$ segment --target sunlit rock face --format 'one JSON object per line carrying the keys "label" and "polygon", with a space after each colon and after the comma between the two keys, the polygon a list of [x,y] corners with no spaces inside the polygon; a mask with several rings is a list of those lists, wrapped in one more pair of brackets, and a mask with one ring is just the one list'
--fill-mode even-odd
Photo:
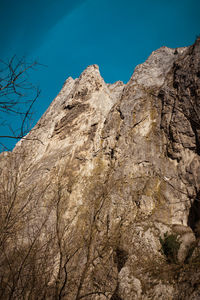
{"label": "sunlit rock face", "polygon": [[[198,282],[200,275],[199,263],[194,263],[200,255],[198,248],[200,229],[200,79],[200,38],[194,45],[186,48],[172,49],[163,47],[152,53],[144,64],[137,66],[129,82],[125,84],[120,81],[113,84],[106,84],[100,74],[98,66],[94,65],[88,67],[78,79],[68,78],[59,94],[27,137],[18,143],[12,153],[3,153],[0,157],[2,216],[1,253],[2,299],[87,299],[91,300],[110,299],[199,299],[200,293]],[[175,237],[179,245],[176,256],[167,257],[162,248],[160,240],[170,235]]]}

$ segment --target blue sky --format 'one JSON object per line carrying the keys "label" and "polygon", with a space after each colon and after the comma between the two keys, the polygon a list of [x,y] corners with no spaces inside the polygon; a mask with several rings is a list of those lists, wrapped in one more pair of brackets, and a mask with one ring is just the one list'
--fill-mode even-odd
{"label": "blue sky", "polygon": [[[102,75],[105,81],[110,83],[120,80],[127,82],[134,70],[135,66],[145,61],[151,52],[162,46],[166,46],[174,48],[190,45],[194,43],[196,36],[200,34],[200,0],[125,0],[121,1],[115,0],[34,0],[0,0],[0,58],[5,60],[16,54],[20,57],[25,55],[28,62],[36,60],[40,63],[46,65],[38,67],[36,71],[30,73],[30,81],[39,86],[42,92],[34,108],[35,109],[35,123],[43,113],[60,90],[66,78],[70,76],[76,78],[89,64],[98,64]],[[15,142],[6,141],[7,145],[12,147]],[[0,128],[0,136],[6,129]]]}

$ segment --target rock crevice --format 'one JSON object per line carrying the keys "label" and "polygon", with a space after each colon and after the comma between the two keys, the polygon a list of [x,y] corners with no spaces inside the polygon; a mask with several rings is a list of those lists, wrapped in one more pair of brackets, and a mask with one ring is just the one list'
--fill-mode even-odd
{"label": "rock crevice", "polygon": [[[200,215],[199,210],[200,174],[200,40],[199,37],[193,46],[174,49],[163,47],[153,52],[146,62],[138,66],[127,84],[119,81],[113,84],[106,84],[100,74],[98,66],[94,65],[90,66],[76,79],[69,78],[65,83],[62,90],[36,125],[26,138],[18,143],[12,153],[4,153],[0,154],[1,238],[0,243],[1,251],[0,258],[1,288],[0,293],[4,299],[62,299],[71,300],[86,299],[90,300],[119,299],[199,299],[200,255],[198,246],[200,235]],[[180,246],[177,251],[176,264],[166,257],[162,249],[161,241],[167,236],[175,236]],[[172,248],[168,253],[175,253]]]}

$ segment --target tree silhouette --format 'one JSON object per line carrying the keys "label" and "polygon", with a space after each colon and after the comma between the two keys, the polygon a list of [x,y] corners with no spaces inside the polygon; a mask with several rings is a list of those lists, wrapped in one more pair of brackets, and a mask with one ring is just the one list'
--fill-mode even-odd
{"label": "tree silhouette", "polygon": [[[40,94],[40,90],[29,81],[30,70],[34,70],[37,65],[40,65],[36,62],[30,63],[26,62],[25,58],[18,58],[15,54],[8,62],[0,60],[0,125],[4,130],[5,134],[0,134],[0,141],[7,138],[10,139],[15,139],[17,140],[23,138],[27,134],[30,129],[31,125],[33,111],[32,109],[35,102]],[[4,143],[0,143],[3,150],[9,150]]]}

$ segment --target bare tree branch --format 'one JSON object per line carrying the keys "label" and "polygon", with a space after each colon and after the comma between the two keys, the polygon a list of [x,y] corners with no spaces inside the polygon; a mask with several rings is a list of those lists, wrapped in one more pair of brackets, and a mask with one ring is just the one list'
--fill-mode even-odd
{"label": "bare tree branch", "polygon": [[[32,63],[26,62],[24,57],[18,59],[15,54],[8,62],[0,60],[0,120],[0,126],[5,129],[5,134],[0,135],[0,139],[15,139],[17,140],[25,137],[25,136],[29,131],[31,127],[30,121],[31,123],[32,112],[33,106],[40,94],[40,90],[32,84],[29,80],[29,74],[31,70],[35,70],[36,65],[37,66],[41,64],[34,62]],[[7,119],[7,115],[11,115],[12,121],[8,122]],[[1,143],[3,150],[7,150],[7,146]],[[18,128],[16,128],[16,124],[20,124]]]}

